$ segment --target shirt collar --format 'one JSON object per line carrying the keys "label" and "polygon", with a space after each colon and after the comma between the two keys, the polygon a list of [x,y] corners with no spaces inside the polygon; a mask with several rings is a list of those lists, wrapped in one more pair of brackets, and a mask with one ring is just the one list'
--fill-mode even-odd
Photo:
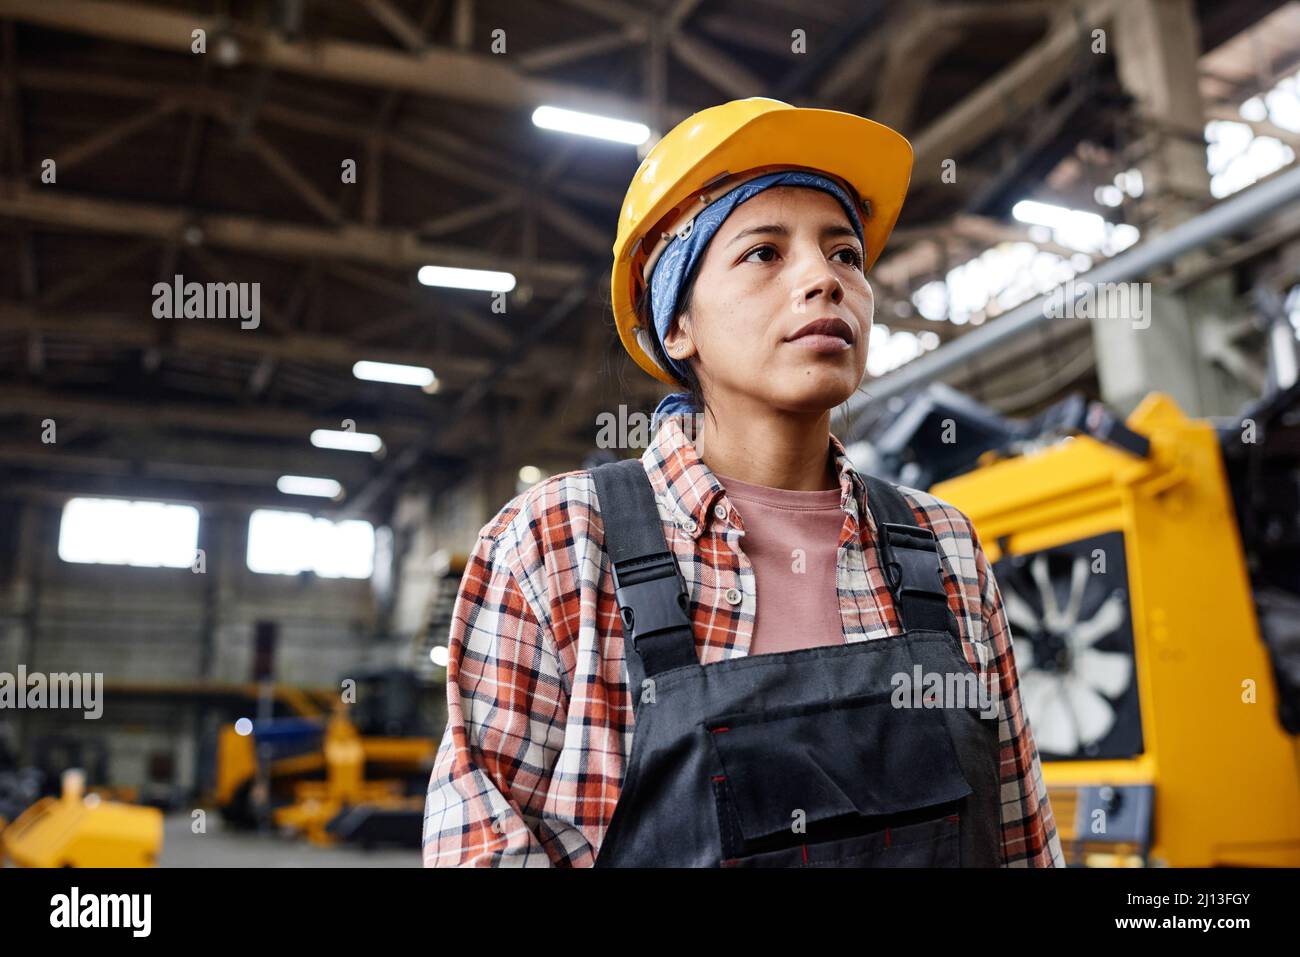
{"label": "shirt collar", "polygon": [[[721,483],[699,456],[692,439],[693,426],[689,417],[682,415],[665,415],[650,445],[642,455],[642,462],[656,495],[667,503],[677,524],[693,538],[698,538],[710,521],[715,503],[725,493]],[[841,506],[856,522],[865,510],[866,485],[863,479],[853,466],[841,441],[832,433],[828,439],[841,486]],[[874,525],[867,510],[869,529]]]}

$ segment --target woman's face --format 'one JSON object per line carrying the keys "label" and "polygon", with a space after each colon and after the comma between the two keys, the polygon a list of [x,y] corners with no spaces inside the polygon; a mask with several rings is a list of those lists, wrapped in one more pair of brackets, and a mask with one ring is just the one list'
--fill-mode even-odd
{"label": "woman's face", "polygon": [[822,412],[847,400],[863,378],[874,308],[873,293],[862,271],[863,250],[839,201],[823,191],[800,187],[772,187],[737,206],[711,240],[702,258],[688,311],[679,316],[664,343],[670,355],[680,360],[693,359],[709,403],[741,408],[755,403],[789,412]]}

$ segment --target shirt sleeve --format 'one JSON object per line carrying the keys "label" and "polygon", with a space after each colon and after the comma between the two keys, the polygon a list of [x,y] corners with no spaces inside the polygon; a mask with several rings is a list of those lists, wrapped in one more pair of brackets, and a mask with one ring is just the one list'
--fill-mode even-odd
{"label": "shirt sleeve", "polygon": [[426,795],[422,848],[425,867],[552,866],[566,861],[548,826],[545,805],[554,767],[563,742],[567,705],[553,639],[534,613],[500,551],[496,537],[481,534],[461,580],[450,627],[447,684],[448,717]]}
{"label": "shirt sleeve", "polygon": [[990,564],[972,525],[985,640],[992,654],[987,667],[996,678],[999,701],[998,725],[1000,749],[1001,819],[1004,867],[1066,867],[1028,715],[1023,710],[1016,667],[1011,646],[1012,637],[999,589]]}

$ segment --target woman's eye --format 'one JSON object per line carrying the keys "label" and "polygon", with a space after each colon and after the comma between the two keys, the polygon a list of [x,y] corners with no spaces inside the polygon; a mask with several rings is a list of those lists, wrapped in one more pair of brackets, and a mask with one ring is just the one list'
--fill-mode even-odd
{"label": "woman's eye", "polygon": [[[862,263],[861,254],[851,247],[846,247],[837,251],[832,255],[848,254],[849,258],[845,263],[860,268]],[[774,257],[777,251],[773,245],[765,244],[750,251],[745,257],[745,261],[751,261],[751,257],[761,253],[767,253]],[[772,262],[772,258],[765,258],[758,260],[765,263]]]}

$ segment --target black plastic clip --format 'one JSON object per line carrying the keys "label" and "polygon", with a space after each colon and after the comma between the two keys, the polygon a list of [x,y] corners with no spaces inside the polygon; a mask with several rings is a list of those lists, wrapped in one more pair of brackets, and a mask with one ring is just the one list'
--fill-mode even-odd
{"label": "black plastic clip", "polygon": [[620,613],[625,629],[634,642],[662,632],[681,628],[692,629],[688,611],[688,596],[673,556],[667,552],[621,566],[616,562],[613,567],[613,574]]}
{"label": "black plastic clip", "polygon": [[916,526],[887,523],[878,525],[882,564],[891,593],[896,599],[905,595],[945,598],[936,539],[932,531]]}

